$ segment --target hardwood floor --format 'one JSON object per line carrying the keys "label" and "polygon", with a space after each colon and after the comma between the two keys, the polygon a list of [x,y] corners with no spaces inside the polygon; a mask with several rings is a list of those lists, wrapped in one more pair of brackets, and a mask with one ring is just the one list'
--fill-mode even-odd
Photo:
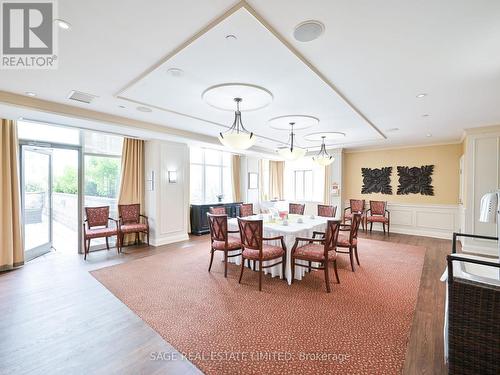
{"label": "hardwood floor", "polygon": [[[88,271],[167,251],[174,247],[188,247],[200,241],[209,241],[207,236],[195,237],[188,241],[156,248],[151,247],[127,248],[124,254],[117,254],[115,250],[90,253],[85,263],[82,255],[59,252],[52,252],[29,263],[19,270],[0,274],[0,374],[10,374],[192,374],[200,372],[187,361],[151,360],[151,353],[172,353],[176,351],[155,332],[90,275]],[[427,247],[418,299],[404,367],[404,374],[444,374],[442,330],[443,322],[445,286],[438,280],[445,268],[445,257],[451,248],[451,241],[422,237],[392,234],[388,237],[377,232],[360,236],[379,240],[423,246]]]}

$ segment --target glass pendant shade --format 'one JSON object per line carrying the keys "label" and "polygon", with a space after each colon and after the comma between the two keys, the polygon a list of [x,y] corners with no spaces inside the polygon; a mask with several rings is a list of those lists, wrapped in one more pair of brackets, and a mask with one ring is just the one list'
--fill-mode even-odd
{"label": "glass pendant shade", "polygon": [[292,149],[291,149],[287,147],[286,148],[282,148],[278,149],[278,153],[284,158],[288,160],[292,161],[300,159],[306,155],[307,150],[302,148],[296,147]]}
{"label": "glass pendant shade", "polygon": [[323,135],[322,140],[322,144],[319,153],[314,156],[313,155],[313,159],[318,165],[322,166],[326,166],[331,164],[335,160],[333,156],[328,154],[326,150],[325,142],[325,138]]}
{"label": "glass pendant shade", "polygon": [[236,101],[237,108],[235,112],[235,118],[233,123],[230,129],[226,132],[220,133],[218,138],[221,143],[225,146],[230,148],[242,150],[247,149],[254,145],[256,141],[256,138],[252,132],[247,131],[243,125],[241,118],[241,113],[239,107],[239,103],[243,100],[240,98],[234,98],[235,103]]}

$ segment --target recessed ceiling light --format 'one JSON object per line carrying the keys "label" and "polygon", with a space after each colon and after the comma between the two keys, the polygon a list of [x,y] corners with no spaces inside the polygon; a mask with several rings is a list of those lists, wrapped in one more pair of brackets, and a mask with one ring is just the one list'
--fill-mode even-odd
{"label": "recessed ceiling light", "polygon": [[233,41],[237,40],[237,36],[236,36],[232,34],[229,34],[225,36],[225,39],[229,41]]}
{"label": "recessed ceiling light", "polygon": [[64,30],[69,30],[71,28],[71,24],[61,19],[55,19],[54,22],[58,27]]}
{"label": "recessed ceiling light", "polygon": [[294,38],[298,41],[303,42],[309,42],[318,38],[321,36],[325,29],[325,26],[321,22],[314,20],[309,20],[301,23],[296,26],[293,33]]}
{"label": "recessed ceiling light", "polygon": [[25,92],[26,95],[32,97],[36,96],[36,94],[37,93],[33,92],[27,91],[29,92]]}
{"label": "recessed ceiling light", "polygon": [[421,93],[415,96],[418,98],[422,98],[428,95],[426,94],[428,93]]}
{"label": "recessed ceiling light", "polygon": [[400,130],[399,128],[396,127],[392,128],[386,129],[386,132],[395,132]]}
{"label": "recessed ceiling light", "polygon": [[138,106],[136,109],[141,112],[152,112],[152,109],[148,107],[142,106]]}
{"label": "recessed ceiling light", "polygon": [[431,115],[427,114],[423,114],[422,117],[428,117]]}
{"label": "recessed ceiling light", "polygon": [[183,75],[184,73],[184,71],[182,69],[178,68],[169,68],[167,71],[167,73],[173,77],[179,77]]}
{"label": "recessed ceiling light", "polygon": [[427,137],[432,137],[432,134],[431,133],[427,133],[426,136]]}

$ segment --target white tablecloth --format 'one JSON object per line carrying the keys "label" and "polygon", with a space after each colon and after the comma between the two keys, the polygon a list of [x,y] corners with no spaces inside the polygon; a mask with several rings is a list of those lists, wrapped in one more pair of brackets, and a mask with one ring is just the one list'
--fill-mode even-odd
{"label": "white tablecloth", "polygon": [[[319,217],[312,218],[308,216],[290,215],[287,227],[280,222],[271,223],[264,219],[264,223],[263,234],[265,238],[279,236],[283,235],[286,248],[287,257],[286,261],[285,274],[288,284],[291,284],[291,250],[295,242],[295,237],[306,237],[311,238],[314,231],[325,232],[327,218]],[[273,277],[277,276],[282,277],[282,265],[277,266],[264,269],[265,274],[270,273]],[[306,267],[295,267],[295,279],[300,280],[308,270]],[[236,217],[228,220],[228,230],[233,231],[239,229]],[[230,263],[241,264],[241,257],[228,258]],[[265,241],[265,243],[273,245],[280,246],[282,242],[278,241]],[[276,263],[276,259],[264,262],[264,265]],[[260,219],[259,214],[245,219]],[[302,218],[303,223],[297,223],[298,218]],[[239,236],[239,233],[229,234],[232,236]],[[299,263],[307,264],[306,260]]]}

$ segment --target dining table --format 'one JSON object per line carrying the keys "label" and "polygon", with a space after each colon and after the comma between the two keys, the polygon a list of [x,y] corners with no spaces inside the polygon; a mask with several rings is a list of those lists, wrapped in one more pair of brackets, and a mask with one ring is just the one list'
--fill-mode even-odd
{"label": "dining table", "polygon": [[[290,285],[292,281],[291,262],[291,251],[295,243],[295,239],[298,237],[312,238],[314,231],[325,232],[327,220],[332,218],[323,217],[312,215],[299,215],[289,214],[286,220],[274,217],[268,214],[262,214],[245,217],[246,220],[263,220],[263,237],[266,238],[279,236],[283,236],[284,241],[286,248],[286,264],[284,277]],[[278,276],[283,279],[281,264],[273,267],[264,268],[264,273],[269,274],[273,277]],[[304,275],[309,271],[307,267],[296,266],[294,275],[296,280],[301,280]],[[239,231],[237,218],[232,218],[228,220],[228,231]],[[281,246],[281,240],[270,240],[263,243],[277,246]],[[241,264],[241,257],[228,258],[229,263]],[[296,260],[296,263],[308,265],[308,261]],[[275,263],[276,260],[264,261],[264,265]],[[230,236],[239,237],[239,233],[229,233]]]}

